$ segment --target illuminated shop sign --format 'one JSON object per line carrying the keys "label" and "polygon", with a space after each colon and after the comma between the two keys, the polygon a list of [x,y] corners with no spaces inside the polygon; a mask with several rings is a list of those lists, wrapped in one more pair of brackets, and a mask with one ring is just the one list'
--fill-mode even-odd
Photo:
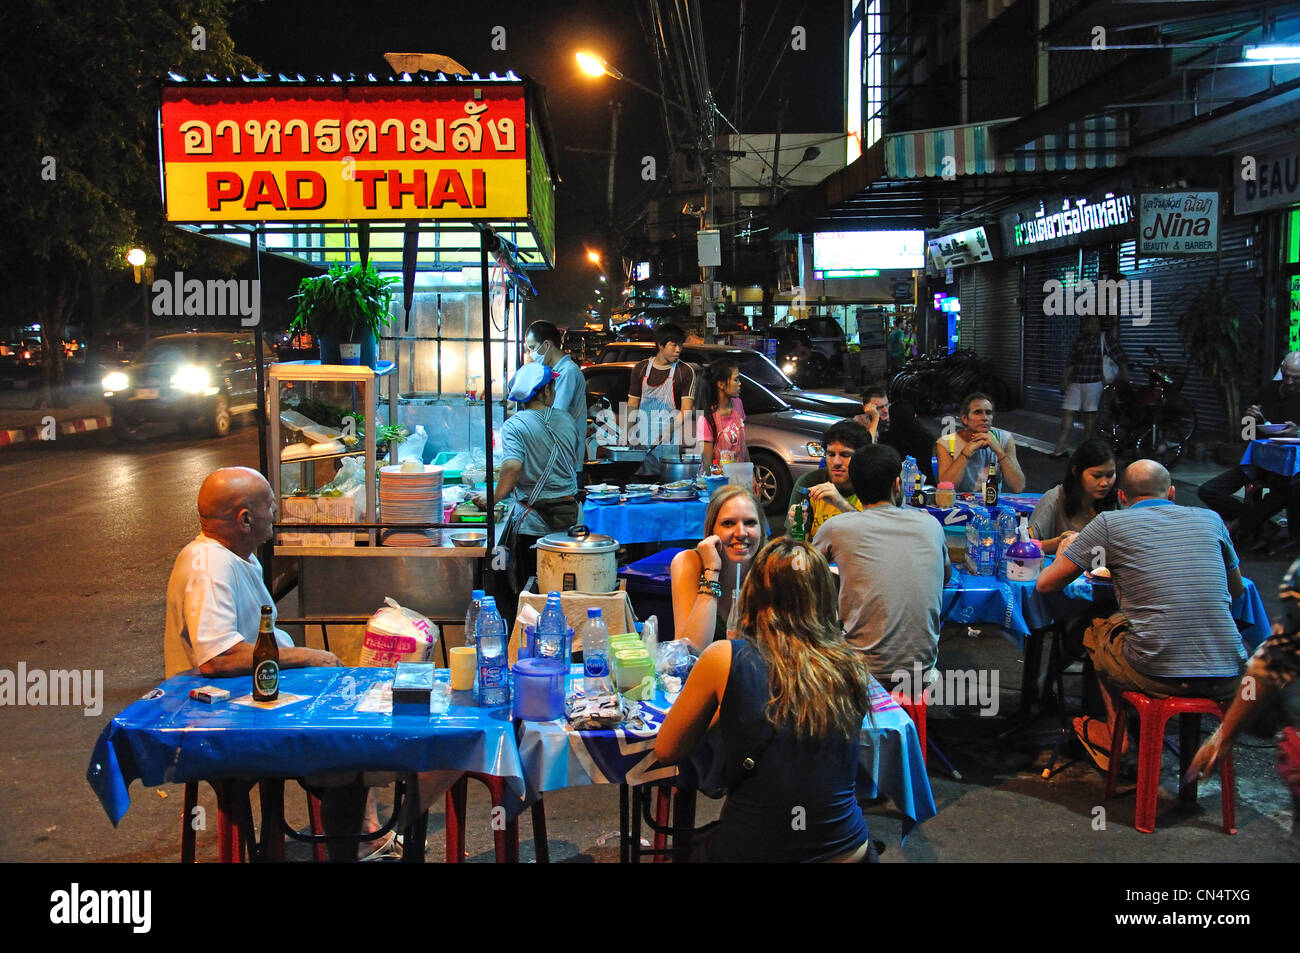
{"label": "illuminated shop sign", "polygon": [[1137,254],[1142,257],[1163,257],[1181,255],[1215,254],[1218,250],[1220,196],[1217,191],[1140,193]]}
{"label": "illuminated shop sign", "polygon": [[971,229],[939,237],[928,241],[927,246],[932,266],[936,271],[975,263],[993,261],[993,256],[989,239],[984,227],[979,226]]}
{"label": "illuminated shop sign", "polygon": [[[166,219],[173,222],[402,220],[452,218],[522,219],[530,215],[529,160],[544,162],[530,144],[525,87],[523,83],[479,84],[446,83],[434,86],[213,88],[184,86],[163,88],[160,127]],[[543,204],[535,192],[533,205]]]}
{"label": "illuminated shop sign", "polygon": [[1012,257],[1056,248],[1069,247],[1120,237],[1131,237],[1135,223],[1135,204],[1131,195],[1107,193],[1100,197],[1060,197],[1022,205],[1002,216],[1005,252]]}

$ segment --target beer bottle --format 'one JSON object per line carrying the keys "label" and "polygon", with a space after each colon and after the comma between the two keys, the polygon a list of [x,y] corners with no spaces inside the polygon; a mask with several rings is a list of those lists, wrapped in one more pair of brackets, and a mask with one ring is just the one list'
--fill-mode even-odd
{"label": "beer bottle", "polygon": [[271,606],[262,606],[258,638],[253,653],[253,700],[263,702],[274,701],[278,696],[279,684],[279,651],[273,628],[272,615],[273,610]]}
{"label": "beer bottle", "polygon": [[984,489],[984,503],[988,506],[993,506],[997,504],[999,492],[996,469],[996,463],[990,463]]}

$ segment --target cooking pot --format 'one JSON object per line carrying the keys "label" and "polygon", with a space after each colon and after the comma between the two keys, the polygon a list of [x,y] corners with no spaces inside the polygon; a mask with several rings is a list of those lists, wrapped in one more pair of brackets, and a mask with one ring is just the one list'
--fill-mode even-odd
{"label": "cooking pot", "polygon": [[606,593],[615,591],[617,584],[617,559],[618,541],[607,535],[591,533],[585,525],[578,525],[564,532],[556,532],[543,537],[536,543],[538,592],[563,591],[576,591],[594,593]]}

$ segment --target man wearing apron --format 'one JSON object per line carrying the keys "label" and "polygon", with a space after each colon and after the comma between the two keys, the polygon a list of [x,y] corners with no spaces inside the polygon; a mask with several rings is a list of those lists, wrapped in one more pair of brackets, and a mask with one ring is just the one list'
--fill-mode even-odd
{"label": "man wearing apron", "polygon": [[685,335],[680,327],[671,323],[662,323],[655,328],[655,339],[659,349],[655,357],[638,363],[632,370],[629,389],[628,414],[630,427],[629,442],[648,447],[662,460],[679,459],[679,448],[686,433],[694,440],[694,428],[683,429],[684,415],[692,409],[694,376],[690,367],[679,360]]}

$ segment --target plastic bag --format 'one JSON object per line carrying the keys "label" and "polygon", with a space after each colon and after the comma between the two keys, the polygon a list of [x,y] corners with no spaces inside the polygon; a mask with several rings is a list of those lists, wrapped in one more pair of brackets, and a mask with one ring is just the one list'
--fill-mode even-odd
{"label": "plastic bag", "polygon": [[685,680],[695,663],[696,657],[690,652],[690,644],[682,638],[659,644],[656,666],[656,673],[662,675],[671,675]]}
{"label": "plastic bag", "polygon": [[423,454],[428,437],[423,425],[416,425],[414,430],[398,447],[398,462],[413,461],[423,462]]}
{"label": "plastic bag", "polygon": [[385,597],[386,606],[375,612],[367,623],[361,651],[360,667],[393,667],[399,662],[432,662],[439,637],[439,628],[424,615],[400,606],[394,599]]}

